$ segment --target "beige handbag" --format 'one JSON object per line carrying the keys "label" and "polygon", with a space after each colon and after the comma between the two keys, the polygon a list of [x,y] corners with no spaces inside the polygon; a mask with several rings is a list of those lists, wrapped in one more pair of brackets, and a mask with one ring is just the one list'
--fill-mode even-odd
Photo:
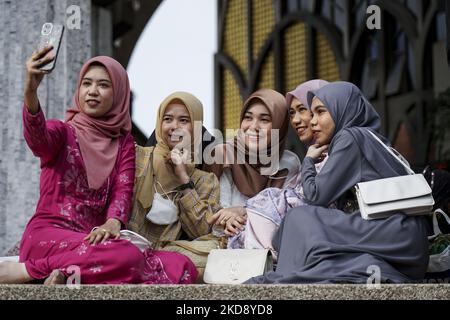
{"label": "beige handbag", "polygon": [[266,249],[215,249],[210,251],[207,261],[203,279],[205,283],[214,284],[240,284],[253,277],[262,275],[269,271],[273,271],[273,262],[270,250]]}
{"label": "beige handbag", "polygon": [[434,200],[432,196],[432,191],[430,187],[422,174],[416,174],[389,148],[373,133],[369,131],[379,143],[383,145],[391,155],[401,163],[406,169],[409,174],[407,175],[369,181],[358,183],[355,187],[359,207],[362,218],[368,220],[384,218],[388,217],[393,214],[401,212],[407,215],[423,215],[430,214],[434,204]]}

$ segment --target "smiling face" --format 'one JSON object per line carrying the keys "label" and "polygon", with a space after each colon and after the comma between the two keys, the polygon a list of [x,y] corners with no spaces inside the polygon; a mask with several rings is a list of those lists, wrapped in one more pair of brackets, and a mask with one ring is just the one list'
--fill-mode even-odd
{"label": "smiling face", "polygon": [[261,145],[259,144],[263,143],[263,147],[270,145],[271,140],[272,118],[270,113],[268,109],[265,105],[260,102],[255,102],[250,105],[245,112],[240,128],[244,134],[245,140],[245,145],[251,150],[257,150]]}
{"label": "smiling face", "polygon": [[325,145],[330,143],[333,137],[335,130],[335,123],[328,109],[318,97],[314,97],[312,101],[311,112],[312,110],[313,116],[311,121],[311,125],[314,137],[315,143],[321,145]]}
{"label": "smiling face", "polygon": [[82,79],[79,91],[78,100],[79,98],[80,107],[82,112],[87,115],[94,118],[98,118],[103,116],[110,111],[113,105],[113,88],[111,79],[105,67],[98,65],[94,65],[89,67]]}
{"label": "smiling face", "polygon": [[170,149],[171,151],[175,146],[187,148],[191,145],[191,139],[193,132],[193,128],[189,113],[187,109],[184,104],[180,101],[172,101],[166,108],[163,117],[161,125],[161,129],[162,137]]}
{"label": "smiling face", "polygon": [[292,126],[296,132],[299,139],[303,144],[308,144],[312,141],[313,137],[313,133],[310,124],[312,118],[311,111],[297,99],[293,97],[289,110],[291,127]]}

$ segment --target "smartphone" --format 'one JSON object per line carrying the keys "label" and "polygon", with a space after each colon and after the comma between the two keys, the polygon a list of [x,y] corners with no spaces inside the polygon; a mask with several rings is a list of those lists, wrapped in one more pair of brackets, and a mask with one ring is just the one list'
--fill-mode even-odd
{"label": "smartphone", "polygon": [[53,49],[49,51],[46,55],[53,55],[54,59],[48,63],[39,66],[40,70],[50,71],[54,69],[62,38],[64,30],[64,26],[60,24],[56,24],[48,22],[43,24],[40,36],[40,40],[38,49],[40,50],[47,46],[53,46]]}

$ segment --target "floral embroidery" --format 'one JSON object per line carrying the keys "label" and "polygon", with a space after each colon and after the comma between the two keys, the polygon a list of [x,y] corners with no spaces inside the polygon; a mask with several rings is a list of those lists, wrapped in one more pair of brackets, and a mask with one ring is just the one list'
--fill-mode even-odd
{"label": "floral embroidery", "polygon": [[183,283],[187,282],[190,283],[189,278],[190,280],[190,275],[188,271],[186,270],[185,270],[182,277],[181,276],[180,282]]}
{"label": "floral embroidery", "polygon": [[64,241],[60,242],[59,248],[62,249],[67,247],[68,245],[68,243]]}
{"label": "floral embroidery", "polygon": [[156,255],[154,255],[152,250],[144,250],[145,261],[144,268],[141,275],[143,282],[148,283],[169,284],[173,283],[168,277],[164,270],[162,262]]}
{"label": "floral embroidery", "polygon": [[67,145],[67,155],[66,159],[68,162],[69,163],[73,165],[75,164],[75,159],[76,157],[80,157],[80,153],[78,148],[73,148],[69,145],[68,147]]}
{"label": "floral embroidery", "polygon": [[39,244],[40,247],[43,247],[47,245],[47,241],[40,241]]}
{"label": "floral embroidery", "polygon": [[113,211],[117,211],[118,215],[119,216],[123,216],[125,213],[125,208],[127,205],[126,201],[122,199],[118,200],[114,200],[114,201],[111,208]]}
{"label": "floral embroidery", "polygon": [[64,203],[59,204],[60,210],[60,215],[67,217],[71,220],[66,226],[75,231],[85,232],[94,226],[99,224],[103,221],[106,207],[108,202],[108,195],[110,186],[109,177],[107,182],[104,186],[98,189],[90,189],[88,185],[86,172],[85,171],[78,146],[67,145],[65,157],[68,167],[64,172],[61,179],[58,183],[61,187],[61,194],[65,194]]}
{"label": "floral embroidery", "polygon": [[72,208],[71,204],[69,203],[65,203],[67,204],[59,204],[60,208],[60,213],[61,215],[70,217],[70,212]]}
{"label": "floral embroidery", "polygon": [[88,248],[86,244],[84,243],[83,242],[77,250],[77,252],[80,256],[86,253]]}
{"label": "floral embroidery", "polygon": [[97,273],[101,272],[103,267],[101,266],[103,265],[95,264],[94,266],[90,268],[90,271],[94,272],[92,273]]}
{"label": "floral embroidery", "polygon": [[119,178],[119,182],[124,183],[128,183],[130,180],[129,176],[127,174],[123,173],[124,174],[120,174]]}

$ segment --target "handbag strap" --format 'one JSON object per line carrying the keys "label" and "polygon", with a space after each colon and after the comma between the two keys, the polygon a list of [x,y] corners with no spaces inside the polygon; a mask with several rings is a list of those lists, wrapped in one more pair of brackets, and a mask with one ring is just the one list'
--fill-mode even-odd
{"label": "handbag strap", "polygon": [[371,135],[387,150],[390,154],[404,166],[409,174],[414,175],[415,173],[412,169],[405,164],[397,155],[378,138],[371,130],[368,130]]}
{"label": "handbag strap", "polygon": [[209,255],[209,251],[205,251],[197,249],[187,244],[178,242],[176,241],[167,241],[168,244],[171,244],[176,245],[182,248],[192,252],[199,255],[207,256]]}
{"label": "handbag strap", "polygon": [[433,228],[434,236],[441,234],[442,234],[442,232],[439,227],[439,225],[437,219],[437,213],[440,213],[444,218],[449,225],[450,225],[450,219],[448,215],[442,210],[440,209],[436,209],[433,213],[432,220],[433,218]]}

